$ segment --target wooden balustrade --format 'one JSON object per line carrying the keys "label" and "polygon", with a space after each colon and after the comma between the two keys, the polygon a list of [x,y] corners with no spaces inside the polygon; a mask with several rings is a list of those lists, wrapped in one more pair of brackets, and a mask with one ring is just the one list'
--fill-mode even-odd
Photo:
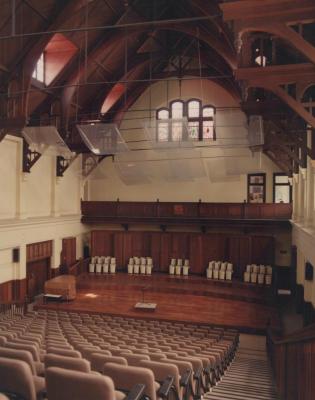
{"label": "wooden balustrade", "polygon": [[292,212],[292,204],[272,203],[257,204],[243,203],[204,203],[200,202],[196,203],[188,202],[124,202],[118,201],[114,202],[110,201],[81,201],[82,222],[96,222],[99,220],[119,220],[128,219],[129,221],[136,220],[147,221],[152,222],[158,220],[162,222],[181,221],[179,220],[198,222],[202,223],[203,221],[212,220],[287,220],[291,218]]}
{"label": "wooden balustrade", "polygon": [[268,331],[267,338],[267,347],[273,370],[279,396],[283,400],[310,400],[314,399],[315,387],[315,324],[284,338],[280,338],[278,335]]}
{"label": "wooden balustrade", "polygon": [[86,259],[81,259],[76,262],[69,267],[67,273],[71,275],[77,276],[80,275],[80,274],[88,271],[89,260],[91,260],[88,258]]}

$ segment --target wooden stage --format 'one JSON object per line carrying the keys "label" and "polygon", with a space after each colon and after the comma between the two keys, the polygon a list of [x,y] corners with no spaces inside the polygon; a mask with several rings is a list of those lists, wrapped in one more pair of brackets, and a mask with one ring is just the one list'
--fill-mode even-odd
{"label": "wooden stage", "polygon": [[[223,326],[236,327],[244,332],[252,332],[261,333],[265,331],[266,326],[269,320],[274,328],[278,328],[280,324],[279,314],[273,297],[271,288],[237,282],[217,281],[195,276],[183,277],[170,276],[166,274],[156,273],[151,276],[131,275],[124,273],[118,273],[114,275],[97,275],[84,273],[77,277],[77,298],[71,302],[40,304],[38,308],[46,308],[73,311],[82,311],[143,318],[190,322]],[[144,301],[158,304],[155,311],[150,313],[134,309],[134,304]]]}

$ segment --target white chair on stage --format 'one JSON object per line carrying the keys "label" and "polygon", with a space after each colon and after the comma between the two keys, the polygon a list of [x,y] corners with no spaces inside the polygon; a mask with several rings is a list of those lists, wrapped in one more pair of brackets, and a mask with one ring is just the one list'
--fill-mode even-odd
{"label": "white chair on stage", "polygon": [[225,279],[228,280],[232,280],[233,268],[233,267],[232,263],[227,263],[227,266]]}
{"label": "white chair on stage", "polygon": [[115,274],[116,272],[116,258],[114,257],[113,256],[110,260],[109,272],[112,274]]}
{"label": "white chair on stage", "polygon": [[269,265],[267,266],[266,267],[266,271],[267,275],[272,275],[272,273],[273,271],[271,266]]}
{"label": "white chair on stage", "polygon": [[175,268],[175,274],[179,276],[180,274],[181,276],[181,272],[183,267],[182,266],[177,264]]}
{"label": "white chair on stage", "polygon": [[228,262],[227,264],[227,262],[222,262],[220,268],[220,270],[225,271],[226,271],[227,267]]}
{"label": "white chair on stage", "polygon": [[146,274],[146,264],[142,264],[141,262],[140,267],[140,273],[142,274]]}
{"label": "white chair on stage", "polygon": [[206,272],[207,276],[207,279],[212,279],[213,277],[213,269],[211,268],[207,268]]}
{"label": "white chair on stage", "polygon": [[219,279],[221,280],[225,280],[226,273],[225,269],[221,270],[223,269],[220,269],[219,274]]}
{"label": "white chair on stage", "polygon": [[258,274],[260,270],[260,267],[258,265],[254,264],[252,264],[252,272],[256,274]]}
{"label": "white chair on stage", "polygon": [[214,268],[214,264],[215,262],[214,261],[210,261],[208,264],[208,268],[213,270]]}
{"label": "white chair on stage", "polygon": [[146,267],[146,275],[152,275],[153,264],[147,264]]}
{"label": "white chair on stage", "polygon": [[249,265],[249,263],[246,267],[246,272],[250,274],[252,271],[252,265]]}
{"label": "white chair on stage", "polygon": [[[133,273],[135,274],[139,274],[140,270],[140,264],[136,263],[138,262],[138,260],[136,260],[136,262],[133,267]],[[139,263],[140,261],[139,259]]]}
{"label": "white chair on stage", "polygon": [[221,263],[220,261],[216,261],[215,263],[214,261],[213,277],[213,279],[219,279],[219,272]]}
{"label": "white chair on stage", "polygon": [[103,268],[103,264],[99,263],[96,264],[95,272],[99,274],[102,273]]}
{"label": "white chair on stage", "polygon": [[170,275],[174,275],[175,273],[175,265],[171,264],[169,266],[169,273]]}
{"label": "white chair on stage", "polygon": [[91,264],[95,264],[96,262],[96,258],[94,255],[91,259]]}
{"label": "white chair on stage", "polygon": [[109,272],[109,263],[110,262],[106,261],[105,262],[103,265],[103,273],[108,274]]}
{"label": "white chair on stage", "polygon": [[265,281],[265,274],[260,274],[262,273],[258,274],[258,284],[263,285]]}
{"label": "white chair on stage", "polygon": [[254,284],[258,283],[257,282],[257,280],[258,274],[256,272],[252,272],[250,276],[250,282]]}
{"label": "white chair on stage", "polygon": [[270,286],[272,283],[272,275],[268,274],[266,275],[265,276],[265,281],[266,285]]}
{"label": "white chair on stage", "polygon": [[133,274],[134,264],[132,264],[129,262],[127,269],[128,267],[128,274]]}
{"label": "white chair on stage", "polygon": [[249,283],[250,281],[251,273],[247,271],[245,271],[244,274],[244,282]]}
{"label": "white chair on stage", "polygon": [[95,273],[95,264],[94,263],[90,263],[89,266],[89,273]]}

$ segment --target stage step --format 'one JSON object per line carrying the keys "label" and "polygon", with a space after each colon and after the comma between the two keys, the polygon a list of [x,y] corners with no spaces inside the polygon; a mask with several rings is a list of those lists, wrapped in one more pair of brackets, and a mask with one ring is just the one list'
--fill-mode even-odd
{"label": "stage step", "polygon": [[265,337],[252,335],[246,335],[240,334],[240,345],[234,360],[225,373],[220,382],[207,393],[203,397],[204,400],[279,400],[275,388],[271,369],[267,355],[265,345]]}

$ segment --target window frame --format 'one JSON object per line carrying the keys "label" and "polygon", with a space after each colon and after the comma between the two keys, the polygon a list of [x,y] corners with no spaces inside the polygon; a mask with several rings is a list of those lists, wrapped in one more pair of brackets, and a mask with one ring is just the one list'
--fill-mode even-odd
{"label": "window frame", "polygon": [[[46,86],[46,53],[44,50],[40,55],[36,62],[35,67],[32,73],[32,79],[36,82],[42,85]],[[39,79],[38,80],[37,74],[38,76],[38,64],[41,58],[42,56],[43,58],[43,81]],[[34,72],[36,76],[36,77],[33,76]]]}
{"label": "window frame", "polygon": [[[159,112],[164,110],[169,112],[169,120],[170,120],[169,124],[168,133],[169,141],[172,141],[172,136],[171,121],[173,118],[172,111],[172,107],[174,103],[182,103],[183,107],[183,118],[187,118],[187,122],[198,122],[199,126],[198,137],[195,141],[211,140],[216,141],[215,121],[216,109],[212,104],[203,104],[201,99],[196,98],[190,98],[186,101],[179,99],[175,99],[169,102],[168,107],[162,107],[156,110],[157,130],[156,137],[159,142],[159,130],[158,126],[159,122],[157,121],[163,121],[162,119],[158,118]],[[205,140],[203,137],[203,129],[204,121],[213,121],[213,138],[211,139],[206,138]],[[189,103],[193,101],[197,101],[200,107],[199,110],[199,117],[189,117]],[[205,108],[209,108],[213,109],[213,117],[203,117],[203,112]],[[183,139],[187,139],[185,136]]]}
{"label": "window frame", "polygon": [[288,180],[288,183],[276,183],[276,177],[279,176],[287,176],[287,174],[283,172],[277,172],[273,173],[273,203],[277,204],[281,204],[275,202],[276,192],[276,186],[289,186],[289,203],[283,203],[286,204],[291,204],[292,202],[292,187],[289,182]]}
{"label": "window frame", "polygon": [[[253,173],[247,175],[247,202],[251,204],[262,204],[266,202],[266,173]],[[262,186],[263,188],[263,201],[262,203],[258,203],[250,201],[250,187],[252,186]],[[256,176],[258,176],[263,178],[263,183],[252,183],[250,182],[251,178]]]}

